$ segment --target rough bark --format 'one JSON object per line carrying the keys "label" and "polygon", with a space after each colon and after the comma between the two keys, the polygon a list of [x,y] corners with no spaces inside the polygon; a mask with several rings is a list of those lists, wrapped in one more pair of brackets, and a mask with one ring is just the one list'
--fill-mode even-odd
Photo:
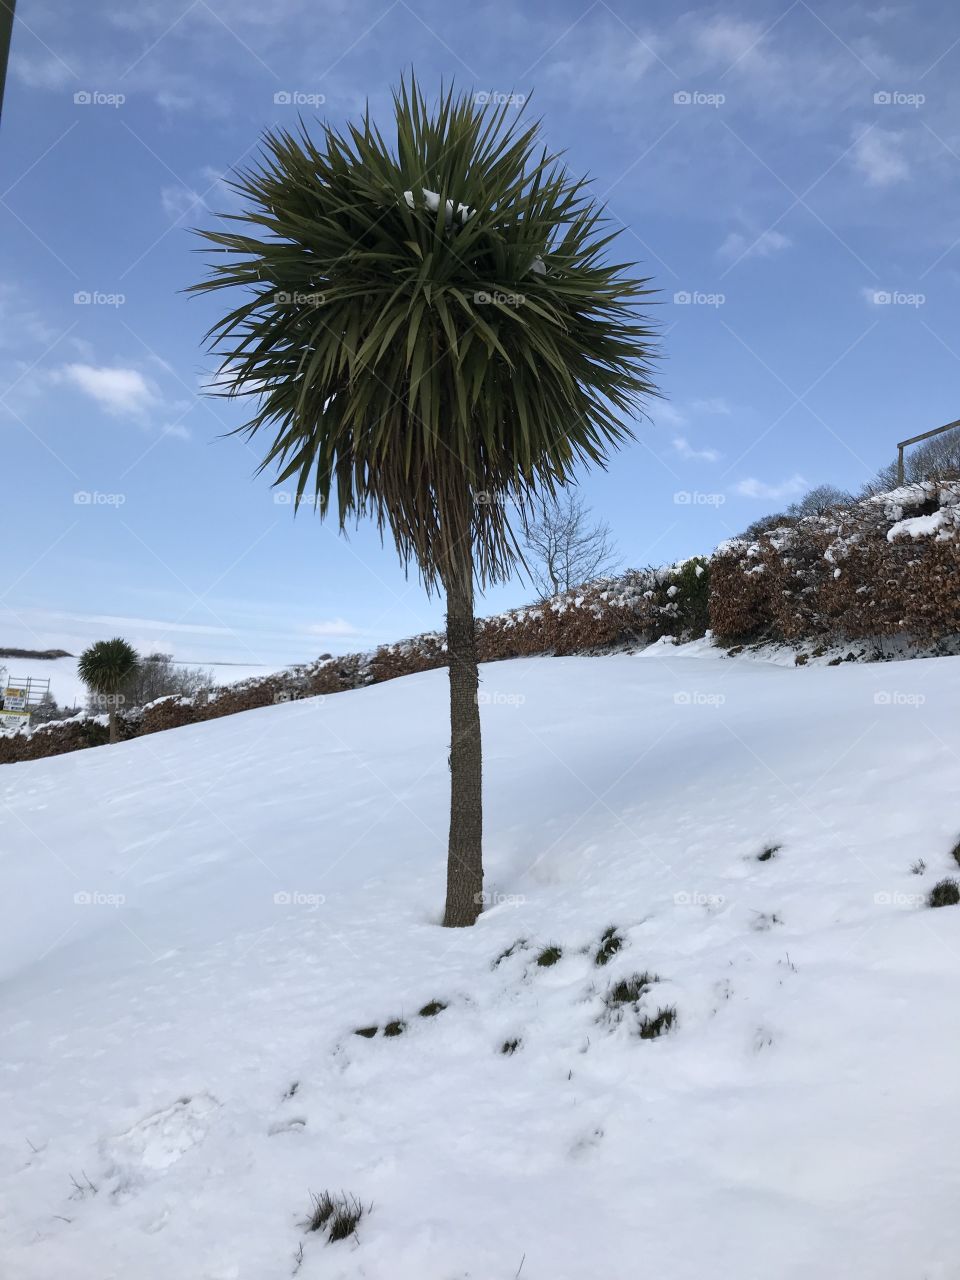
{"label": "rough bark", "polygon": [[465,567],[445,583],[447,596],[447,638],[450,696],[451,745],[450,750],[451,802],[448,850],[446,905],[443,924],[447,927],[464,927],[474,924],[482,908],[483,871],[482,864],[482,766],[481,733],[478,700],[478,672],[471,557],[467,552]]}

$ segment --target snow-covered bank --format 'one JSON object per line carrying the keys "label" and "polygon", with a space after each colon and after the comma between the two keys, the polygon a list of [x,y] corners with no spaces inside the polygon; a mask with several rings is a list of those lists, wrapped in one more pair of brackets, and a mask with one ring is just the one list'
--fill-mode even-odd
{"label": "snow-covered bank", "polygon": [[[446,674],[437,670],[334,697],[296,702],[3,770],[0,1002],[5,1033],[0,1152],[0,1274],[21,1280],[274,1280],[296,1273],[304,1280],[431,1280],[655,1275],[670,1280],[836,1277],[948,1280],[958,1269],[956,1060],[959,1048],[960,908],[926,909],[925,893],[957,868],[960,658],[798,670],[657,648],[638,656],[503,661],[483,668],[489,909],[473,931],[440,930],[448,778]],[[330,1245],[302,1230],[312,1191],[348,1190],[372,1207],[354,1239]],[[632,1010],[618,1022],[605,1014],[603,995],[618,979],[656,973],[640,1013],[676,1005],[678,1026],[660,1039],[640,1040]],[[592,960],[604,928],[617,925],[625,943],[604,968]],[[564,951],[548,969],[534,958],[550,942]],[[417,1015],[431,999],[447,1004],[434,1018]],[[405,1033],[388,1039],[381,1028],[403,1018]]]}

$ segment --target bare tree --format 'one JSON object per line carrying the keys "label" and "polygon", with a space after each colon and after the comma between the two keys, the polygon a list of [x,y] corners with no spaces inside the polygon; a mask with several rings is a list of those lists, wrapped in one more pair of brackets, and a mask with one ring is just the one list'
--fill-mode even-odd
{"label": "bare tree", "polygon": [[787,514],[797,518],[812,516],[823,516],[838,508],[851,505],[855,500],[852,494],[831,484],[822,484],[810,489],[801,499],[787,507]]}
{"label": "bare tree", "polygon": [[618,565],[620,558],[612,541],[609,526],[602,522],[593,522],[588,508],[570,492],[556,501],[545,501],[540,505],[536,518],[525,526],[523,540],[526,563],[533,583],[543,600],[610,572]]}

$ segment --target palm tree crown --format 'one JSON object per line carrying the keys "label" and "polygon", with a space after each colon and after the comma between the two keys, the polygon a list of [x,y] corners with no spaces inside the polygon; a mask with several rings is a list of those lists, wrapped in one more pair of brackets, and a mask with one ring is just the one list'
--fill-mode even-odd
{"label": "palm tree crown", "polygon": [[242,432],[273,432],[261,468],[276,466],[276,484],[295,476],[297,505],[306,500],[325,514],[334,503],[341,526],[368,513],[390,530],[404,562],[416,561],[428,589],[459,570],[457,548],[470,542],[480,583],[506,576],[516,553],[507,513],[569,481],[578,462],[604,463],[609,448],[631,435],[628,416],[651,386],[652,331],[635,310],[649,283],[604,258],[611,235],[584,181],[570,179],[557,157],[539,145],[537,125],[508,120],[512,105],[487,106],[448,90],[432,113],[413,77],[394,94],[396,141],[390,147],[368,116],[342,134],[324,124],[318,145],[306,133],[268,132],[260,166],[239,175],[233,185],[246,202],[239,230],[202,232],[225,256],[196,290],[246,286],[249,295],[209,331],[230,395],[255,394],[259,402]]}

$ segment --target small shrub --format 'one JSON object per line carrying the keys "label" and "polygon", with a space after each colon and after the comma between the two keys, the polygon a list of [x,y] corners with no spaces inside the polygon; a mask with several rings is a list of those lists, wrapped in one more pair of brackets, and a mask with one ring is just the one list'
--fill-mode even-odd
{"label": "small shrub", "polygon": [[956,862],[960,865],[960,842],[958,842],[951,851],[951,855]]}
{"label": "small shrub", "polygon": [[947,878],[937,883],[930,892],[928,899],[928,905],[932,908],[954,905],[960,902],[960,884],[955,880]]}
{"label": "small shrub", "polygon": [[384,1028],[384,1035],[387,1037],[395,1037],[403,1034],[406,1028],[405,1022],[400,1019],[396,1019],[387,1023]]}
{"label": "small shrub", "polygon": [[445,1003],[437,1000],[433,1000],[422,1007],[419,1011],[419,1016],[424,1017],[435,1017],[447,1007]]}
{"label": "small shrub", "polygon": [[676,1024],[677,1016],[676,1006],[671,1006],[659,1009],[655,1015],[642,1017],[638,1026],[638,1033],[641,1039],[648,1039],[657,1038],[667,1032]]}
{"label": "small shrub", "polygon": [[379,1029],[378,1025],[374,1025],[356,1029],[354,1034],[366,1038],[373,1038],[377,1033]]}
{"label": "small shrub", "polygon": [[610,926],[604,932],[594,959],[596,965],[601,967],[606,965],[614,955],[620,951],[623,945],[623,939],[618,933],[614,926]]}
{"label": "small shrub", "polygon": [[562,948],[556,944],[549,944],[538,954],[536,962],[539,967],[550,967],[554,965],[561,959],[562,953]]}
{"label": "small shrub", "polygon": [[522,1042],[520,1038],[515,1038],[503,1042],[500,1050],[501,1054],[509,1056],[515,1053],[520,1046]]}
{"label": "small shrub", "polygon": [[757,856],[757,861],[764,862],[771,860],[782,847],[780,844],[765,847]]}

